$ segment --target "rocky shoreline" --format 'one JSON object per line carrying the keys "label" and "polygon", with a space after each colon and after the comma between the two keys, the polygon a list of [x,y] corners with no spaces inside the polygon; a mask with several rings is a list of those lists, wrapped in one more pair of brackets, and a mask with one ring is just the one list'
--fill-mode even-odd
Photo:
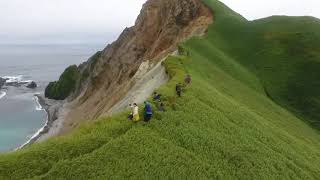
{"label": "rocky shoreline", "polygon": [[[16,150],[21,149],[29,145],[34,143],[40,139],[41,137],[49,132],[54,122],[57,118],[57,113],[58,113],[61,102],[48,100],[41,95],[39,94],[35,94],[35,98],[36,97],[38,102],[43,110],[46,111],[47,117],[46,122],[44,126],[38,130],[38,132],[33,135],[28,141],[19,147],[14,150]],[[37,84],[33,81],[11,81],[10,78],[6,78],[0,77],[0,90],[1,90],[6,87],[11,86],[15,87],[19,87],[24,85],[26,88],[33,89],[37,88]]]}
{"label": "rocky shoreline", "polygon": [[55,101],[47,99],[41,95],[37,94],[38,95],[35,95],[38,99],[39,104],[41,105],[43,110],[45,110],[47,114],[47,118],[46,123],[31,139],[17,149],[21,149],[26,147],[32,144],[41,140],[43,136],[47,135],[47,137],[51,137],[54,135],[48,135],[53,128],[55,128],[54,124],[56,120],[57,120],[59,116],[59,112],[62,106],[63,106],[63,102],[59,101]]}
{"label": "rocky shoreline", "polygon": [[[39,142],[45,140],[58,134],[60,131],[64,117],[63,115],[60,115],[63,110],[64,101],[61,101],[53,100],[45,98],[43,94],[42,95],[38,94],[33,95],[35,96],[37,100],[40,105],[42,110],[46,111],[47,117],[45,125],[41,128],[26,142],[14,150],[18,150],[30,145],[36,142]],[[26,88],[33,89],[37,88],[37,83],[31,80],[26,81],[22,81],[22,80],[15,77],[0,77],[0,90],[8,86],[18,87],[25,86]]]}
{"label": "rocky shoreline", "polygon": [[0,91],[5,84],[6,80],[0,77]]}
{"label": "rocky shoreline", "polygon": [[10,80],[10,78],[2,77],[0,77],[0,88],[1,90],[3,86],[8,86],[19,87],[24,85],[26,87],[30,89],[34,89],[38,87],[37,83],[31,80],[25,81],[13,80],[15,81]]}

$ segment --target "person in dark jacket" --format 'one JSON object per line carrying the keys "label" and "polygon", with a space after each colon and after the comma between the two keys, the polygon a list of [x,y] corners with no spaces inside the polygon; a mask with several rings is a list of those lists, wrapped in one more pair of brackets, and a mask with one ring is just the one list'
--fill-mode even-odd
{"label": "person in dark jacket", "polygon": [[165,111],[165,106],[163,102],[159,102],[157,105],[157,108],[159,112],[165,112],[166,110]]}
{"label": "person in dark jacket", "polygon": [[181,83],[178,83],[176,86],[176,92],[179,97],[181,97],[182,91],[182,87]]}
{"label": "person in dark jacket", "polygon": [[191,84],[192,78],[191,80],[191,75],[187,74],[185,78],[185,83],[188,84],[186,85]]}
{"label": "person in dark jacket", "polygon": [[150,103],[149,102],[145,102],[145,110],[144,108],[145,112],[144,119],[145,122],[149,122],[151,120],[153,113],[152,112],[152,108]]}
{"label": "person in dark jacket", "polygon": [[153,100],[156,101],[160,101],[161,99],[161,97],[162,95],[156,92],[154,92],[153,96]]}

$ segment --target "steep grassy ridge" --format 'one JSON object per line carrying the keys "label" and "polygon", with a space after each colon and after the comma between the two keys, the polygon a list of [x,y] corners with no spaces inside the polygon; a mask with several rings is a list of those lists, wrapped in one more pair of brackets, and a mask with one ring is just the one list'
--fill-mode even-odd
{"label": "steep grassy ridge", "polygon": [[[320,20],[312,17],[296,17],[276,16],[250,22],[234,17],[234,13],[226,10],[222,11],[218,9],[216,12],[217,16],[216,21],[210,28],[208,37],[200,42],[196,42],[204,47],[206,42],[209,46],[214,46],[219,50],[254,73],[260,80],[264,89],[266,94],[277,103],[288,109],[307,122],[316,129],[320,129],[320,100],[320,52]],[[203,0],[214,9],[220,3],[210,0]],[[218,64],[223,65],[224,61]]]}
{"label": "steep grassy ridge", "polygon": [[[111,118],[101,119],[94,123],[85,125],[71,136],[55,138],[44,143],[38,144],[17,152],[0,155],[0,179],[87,179],[91,178],[100,179],[256,179],[318,179],[320,172],[320,133],[311,127],[288,110],[298,110],[302,117],[307,117],[298,107],[289,104],[281,94],[279,85],[281,81],[287,83],[284,79],[283,66],[279,70],[273,66],[275,74],[266,72],[254,67],[267,60],[278,57],[273,55],[268,58],[262,59],[262,53],[258,53],[261,46],[271,46],[270,43],[259,46],[261,42],[268,41],[261,34],[257,24],[265,24],[264,20],[250,23],[227,8],[220,3],[213,0],[205,0],[215,11],[215,22],[209,29],[208,36],[201,39],[192,39],[180,46],[185,55],[178,57],[170,57],[165,61],[165,65],[171,78],[169,82],[158,90],[163,95],[167,110],[165,113],[156,113],[154,119],[149,123],[140,122],[135,124],[127,120],[127,111]],[[182,98],[176,98],[174,90],[175,84],[182,81],[186,73],[191,73],[193,80],[192,85],[186,88]],[[253,26],[258,28],[247,28]],[[266,91],[272,99],[267,96]]]}
{"label": "steep grassy ridge", "polygon": [[256,45],[257,50],[251,58],[247,58],[245,64],[253,70],[261,79],[268,92],[275,101],[287,108],[303,119],[307,120],[314,127],[320,129],[320,106],[319,102],[320,96],[320,35],[320,21],[314,18],[308,17],[273,17],[271,18],[253,22],[253,26],[256,30],[260,43]]}
{"label": "steep grassy ridge", "polygon": [[[158,91],[164,94],[168,111],[162,114],[157,113],[156,118],[148,124],[140,123],[134,124],[126,119],[126,113],[117,116],[110,119],[103,119],[93,124],[84,126],[72,136],[57,138],[41,144],[37,144],[24,150],[0,156],[0,179],[43,178],[64,178],[68,179],[83,178],[140,178],[144,179],[155,178],[230,178],[253,179],[316,179],[319,174],[319,158],[320,136],[304,123],[257,91],[249,87],[218,68],[213,61],[191,51],[191,59],[170,57],[167,61],[166,65],[173,79]],[[193,84],[185,90],[183,98],[179,99],[174,96],[174,84],[181,80],[186,71],[193,75]],[[259,82],[252,76],[252,81],[259,87]],[[243,73],[244,77],[251,74]]]}

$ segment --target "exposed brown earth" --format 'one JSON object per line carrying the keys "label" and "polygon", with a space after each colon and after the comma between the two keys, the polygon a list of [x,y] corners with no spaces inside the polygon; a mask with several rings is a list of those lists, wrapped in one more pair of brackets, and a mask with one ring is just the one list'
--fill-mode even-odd
{"label": "exposed brown earth", "polygon": [[145,4],[133,27],[126,28],[117,40],[113,43],[109,45],[101,52],[87,62],[79,66],[82,73],[82,78],[79,82],[77,91],[69,99],[72,101],[66,106],[70,110],[64,119],[64,124],[60,134],[65,134],[74,128],[78,126],[80,122],[95,119],[108,111],[125,97],[128,91],[135,85],[136,81],[134,77],[138,71],[141,64],[147,61],[155,65],[163,58],[176,50],[179,43],[193,36],[200,36],[204,34],[209,26],[213,21],[213,16],[210,10],[199,0],[148,0]]}

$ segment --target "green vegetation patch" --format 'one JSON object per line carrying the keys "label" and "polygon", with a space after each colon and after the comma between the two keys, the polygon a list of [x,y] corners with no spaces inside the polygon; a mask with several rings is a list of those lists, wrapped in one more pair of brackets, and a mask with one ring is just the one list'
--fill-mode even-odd
{"label": "green vegetation patch", "polygon": [[[167,84],[161,87],[157,91],[162,94],[167,107],[167,112],[155,112],[160,118],[154,118],[148,123],[141,122],[133,123],[127,119],[128,111],[109,118],[103,118],[98,121],[84,125],[70,136],[55,138],[43,143],[33,145],[17,152],[0,155],[0,179],[7,179],[111,179],[236,179],[317,179],[319,175],[320,147],[320,135],[299,119],[267,98],[262,92],[248,86],[240,80],[231,76],[212,61],[210,57],[206,58],[190,50],[190,57],[169,57],[164,63],[171,78]],[[177,82],[182,82],[186,73],[190,73],[192,77],[192,84],[185,89],[181,99],[176,97],[174,88]],[[168,104],[171,97],[175,97],[175,108],[171,108]],[[251,80],[259,86],[253,75]],[[229,64],[232,68],[235,64]]]}
{"label": "green vegetation patch", "polygon": [[76,65],[72,65],[65,70],[61,76],[60,75],[59,81],[51,82],[49,84],[46,88],[45,91],[45,96],[48,98],[58,100],[63,100],[69,96],[75,89],[77,83],[80,76],[80,73],[78,68]]}

